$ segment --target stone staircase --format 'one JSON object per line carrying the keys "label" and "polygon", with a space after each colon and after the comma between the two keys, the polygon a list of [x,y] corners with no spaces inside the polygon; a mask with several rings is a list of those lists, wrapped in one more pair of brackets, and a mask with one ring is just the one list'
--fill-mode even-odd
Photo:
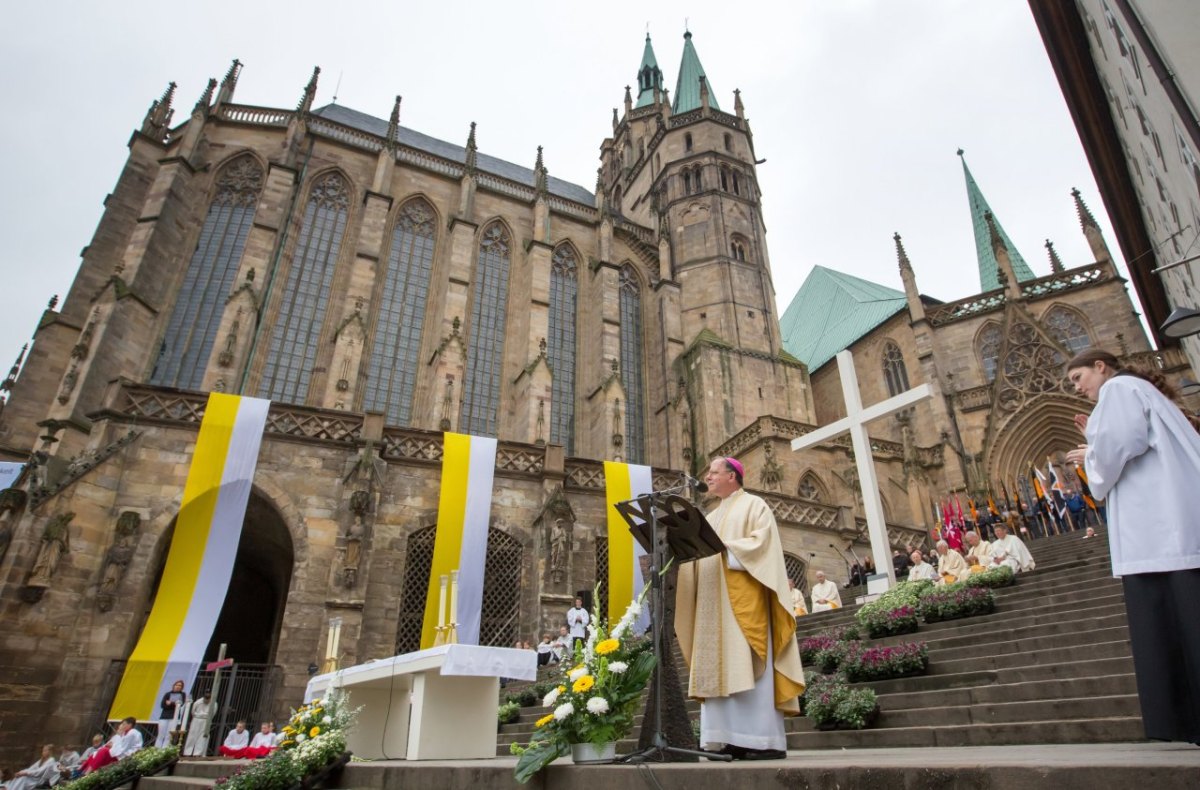
{"label": "stone staircase", "polygon": [[[1034,572],[1019,574],[1015,586],[997,591],[997,608],[991,615],[928,625],[923,623],[916,634],[874,641],[883,644],[924,640],[929,646],[930,664],[928,675],[866,684],[877,691],[881,713],[876,728],[863,731],[816,732],[807,718],[788,721],[789,749],[1099,743],[1143,740],[1121,583],[1112,578],[1105,537],[1083,540],[1080,532],[1031,542],[1030,548],[1039,566]],[[800,619],[800,638],[834,626],[852,624],[855,605]]]}

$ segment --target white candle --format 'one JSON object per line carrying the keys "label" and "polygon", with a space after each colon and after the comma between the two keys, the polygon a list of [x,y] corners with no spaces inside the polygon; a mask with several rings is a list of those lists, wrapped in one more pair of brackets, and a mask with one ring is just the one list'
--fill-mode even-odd
{"label": "white candle", "polygon": [[447,603],[447,593],[448,577],[445,575],[440,575],[440,590],[438,624],[439,631],[446,625]]}
{"label": "white candle", "polygon": [[190,713],[190,700],[185,696],[182,713],[179,724],[177,729],[181,731],[186,731]]}
{"label": "white candle", "polygon": [[451,591],[450,604],[451,609],[450,618],[450,624],[456,628],[458,623],[457,622],[458,603],[457,599],[458,591],[458,581],[459,571],[456,569],[451,572],[451,580],[450,587]]}

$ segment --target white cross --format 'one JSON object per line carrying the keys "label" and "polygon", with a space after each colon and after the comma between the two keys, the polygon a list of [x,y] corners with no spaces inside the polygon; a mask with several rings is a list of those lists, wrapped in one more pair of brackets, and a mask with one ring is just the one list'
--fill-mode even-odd
{"label": "white cross", "polygon": [[846,417],[792,441],[792,451],[799,451],[826,441],[844,432],[849,432],[856,461],[871,547],[877,573],[887,573],[889,589],[896,582],[876,472],[868,434],[866,428],[867,423],[901,410],[932,396],[929,384],[923,384],[867,408],[863,408],[852,356],[850,350],[843,350],[836,356],[847,413]]}

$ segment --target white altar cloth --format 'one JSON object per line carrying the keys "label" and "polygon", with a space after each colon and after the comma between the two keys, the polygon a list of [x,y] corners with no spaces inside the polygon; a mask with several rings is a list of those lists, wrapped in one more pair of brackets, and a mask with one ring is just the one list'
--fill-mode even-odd
{"label": "white altar cloth", "polygon": [[311,678],[304,694],[307,703],[336,687],[345,691],[350,708],[362,706],[356,725],[348,739],[348,749],[366,759],[474,759],[495,757],[499,687],[499,677],[527,680],[537,679],[536,653],[532,651],[461,644],[450,644],[374,661]]}

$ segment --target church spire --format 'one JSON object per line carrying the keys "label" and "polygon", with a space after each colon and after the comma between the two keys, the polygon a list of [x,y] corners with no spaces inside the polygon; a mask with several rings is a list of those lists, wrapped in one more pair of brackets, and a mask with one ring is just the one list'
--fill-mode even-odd
{"label": "church spire", "polygon": [[306,86],[301,99],[297,107],[297,112],[302,115],[307,115],[311,110],[315,98],[320,70],[320,66],[315,66],[310,80]]}
{"label": "church spire", "polygon": [[656,89],[661,92],[663,85],[663,74],[657,63],[649,33],[647,33],[641,63],[638,68],[637,78],[639,91],[635,107],[639,108],[653,105],[655,101],[655,93]]}
{"label": "church spire", "polygon": [[1084,202],[1080,192],[1077,188],[1073,188],[1071,192],[1080,222],[1082,230],[1086,232],[1089,228],[1099,228],[1098,224],[1091,212]]}
{"label": "church spire", "polygon": [[896,246],[899,268],[904,288],[911,321],[915,322],[924,320],[926,316],[915,279],[915,275],[903,244],[900,233],[896,232],[893,237]]}
{"label": "church spire", "polygon": [[1105,262],[1112,263],[1112,257],[1105,241],[1101,230],[1096,220],[1084,202],[1080,192],[1077,188],[1073,188],[1071,193],[1073,197],[1083,232],[1096,262]]}
{"label": "church spire", "polygon": [[[989,224],[994,226],[994,233],[1006,251],[1013,271],[1018,281],[1027,281],[1035,278],[1031,270],[1015,247],[990,209],[971,173],[963,157],[963,149],[958,149],[957,153],[961,160],[966,183],[969,206],[971,214],[976,245],[981,291],[990,291],[1002,286],[998,274],[999,267],[992,239],[993,230],[989,229]],[[988,215],[992,215],[989,222]]]}
{"label": "church spire", "polygon": [[399,138],[398,135],[402,96],[396,94],[393,108],[389,120],[387,135],[387,144],[388,149],[394,151],[397,147]]}
{"label": "church spire", "polygon": [[193,111],[193,115],[199,113],[203,116],[207,116],[209,110],[212,103],[213,97],[218,84],[216,78],[210,78],[205,90],[197,101]]}
{"label": "church spire", "polygon": [[1048,252],[1052,273],[1057,274],[1062,273],[1065,268],[1051,240],[1046,239],[1045,246]]}
{"label": "church spire", "polygon": [[464,163],[466,168],[467,174],[473,176],[477,168],[476,124],[473,120],[470,124],[470,129],[467,143]]}
{"label": "church spire", "polygon": [[216,100],[217,104],[225,104],[232,101],[237,82],[242,66],[240,60],[234,59],[220,84]]}
{"label": "church spire", "polygon": [[174,112],[172,103],[176,88],[176,83],[171,81],[161,98],[154,101],[147,112],[142,125],[141,132],[146,135],[160,141],[164,140]]}
{"label": "church spire", "polygon": [[535,187],[538,195],[544,196],[548,194],[548,172],[544,165],[543,146],[537,146],[537,155],[534,169],[535,177]]}
{"label": "church spire", "polygon": [[711,109],[720,110],[719,104],[715,96],[695,48],[692,42],[692,34],[688,30],[684,35],[685,43],[678,77],[672,114],[677,114],[701,108],[701,78],[704,77],[709,89],[708,105]]}
{"label": "church spire", "polygon": [[23,346],[7,377],[0,384],[0,391],[10,392],[15,385],[18,376],[26,353],[28,349],[28,342]]}

